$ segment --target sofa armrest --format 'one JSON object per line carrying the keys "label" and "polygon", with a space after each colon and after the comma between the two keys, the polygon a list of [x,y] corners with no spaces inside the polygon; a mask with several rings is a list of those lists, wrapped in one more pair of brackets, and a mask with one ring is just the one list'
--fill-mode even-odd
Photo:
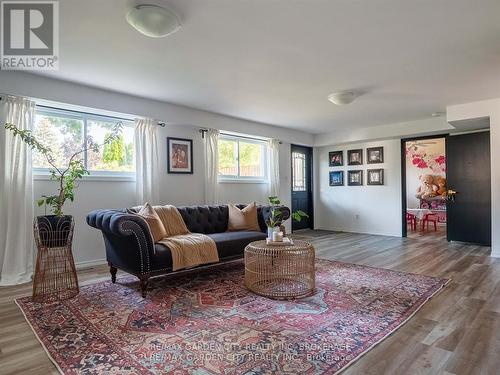
{"label": "sofa armrest", "polygon": [[[122,258],[124,264],[129,263],[131,256],[137,256],[140,261],[140,269],[136,269],[142,274],[150,271],[150,259],[154,251],[154,243],[147,223],[142,217],[119,210],[96,210],[89,213],[86,219],[88,225],[102,231],[105,238],[106,250],[109,256],[111,252],[117,257]],[[112,243],[122,243],[122,239],[128,246],[122,246],[118,249]]]}

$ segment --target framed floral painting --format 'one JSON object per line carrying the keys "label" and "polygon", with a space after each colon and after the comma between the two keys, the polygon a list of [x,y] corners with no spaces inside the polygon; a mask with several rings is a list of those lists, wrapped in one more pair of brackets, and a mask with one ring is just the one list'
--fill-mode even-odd
{"label": "framed floral painting", "polygon": [[342,166],[344,165],[343,156],[343,151],[333,151],[329,152],[329,166],[331,167]]}

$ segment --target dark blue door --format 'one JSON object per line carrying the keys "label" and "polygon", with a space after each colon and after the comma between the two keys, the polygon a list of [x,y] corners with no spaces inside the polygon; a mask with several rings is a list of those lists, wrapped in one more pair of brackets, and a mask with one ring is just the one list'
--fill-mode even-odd
{"label": "dark blue door", "polygon": [[291,148],[292,174],[292,211],[302,210],[309,215],[309,218],[303,218],[300,222],[292,221],[292,230],[306,229],[307,228],[313,229],[313,211],[312,188],[312,148],[302,146],[292,145]]}

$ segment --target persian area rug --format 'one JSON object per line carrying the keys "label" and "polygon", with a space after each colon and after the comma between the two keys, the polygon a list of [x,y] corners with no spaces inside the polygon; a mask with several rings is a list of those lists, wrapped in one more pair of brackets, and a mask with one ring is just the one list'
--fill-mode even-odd
{"label": "persian area rug", "polygon": [[407,321],[423,304],[446,284],[449,280],[333,261],[316,260],[316,290],[313,295],[299,300],[277,301],[255,295],[244,289],[244,265],[238,262],[188,274],[154,279],[147,298],[142,298],[136,278],[128,277],[119,279],[115,285],[108,281],[82,287],[79,296],[67,301],[44,304],[32,302],[31,297],[19,298],[17,302],[36,335],[59,370],[66,374],[277,374],[334,374],[342,370]]}

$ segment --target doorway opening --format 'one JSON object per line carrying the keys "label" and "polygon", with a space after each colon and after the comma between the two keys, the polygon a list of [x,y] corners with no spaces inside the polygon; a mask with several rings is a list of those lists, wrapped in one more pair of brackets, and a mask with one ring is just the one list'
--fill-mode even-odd
{"label": "doorway opening", "polygon": [[447,136],[422,137],[402,140],[402,161],[403,205],[403,237],[437,239],[442,240],[447,238],[447,177],[446,146]]}
{"label": "doorway opening", "polygon": [[312,155],[313,151],[311,147],[300,146],[296,145],[291,145],[291,162],[292,166],[291,177],[292,182],[291,187],[291,208],[292,212],[299,210],[307,213],[308,217],[303,217],[300,222],[292,220],[292,231],[303,229],[314,229],[313,204],[312,167]]}

